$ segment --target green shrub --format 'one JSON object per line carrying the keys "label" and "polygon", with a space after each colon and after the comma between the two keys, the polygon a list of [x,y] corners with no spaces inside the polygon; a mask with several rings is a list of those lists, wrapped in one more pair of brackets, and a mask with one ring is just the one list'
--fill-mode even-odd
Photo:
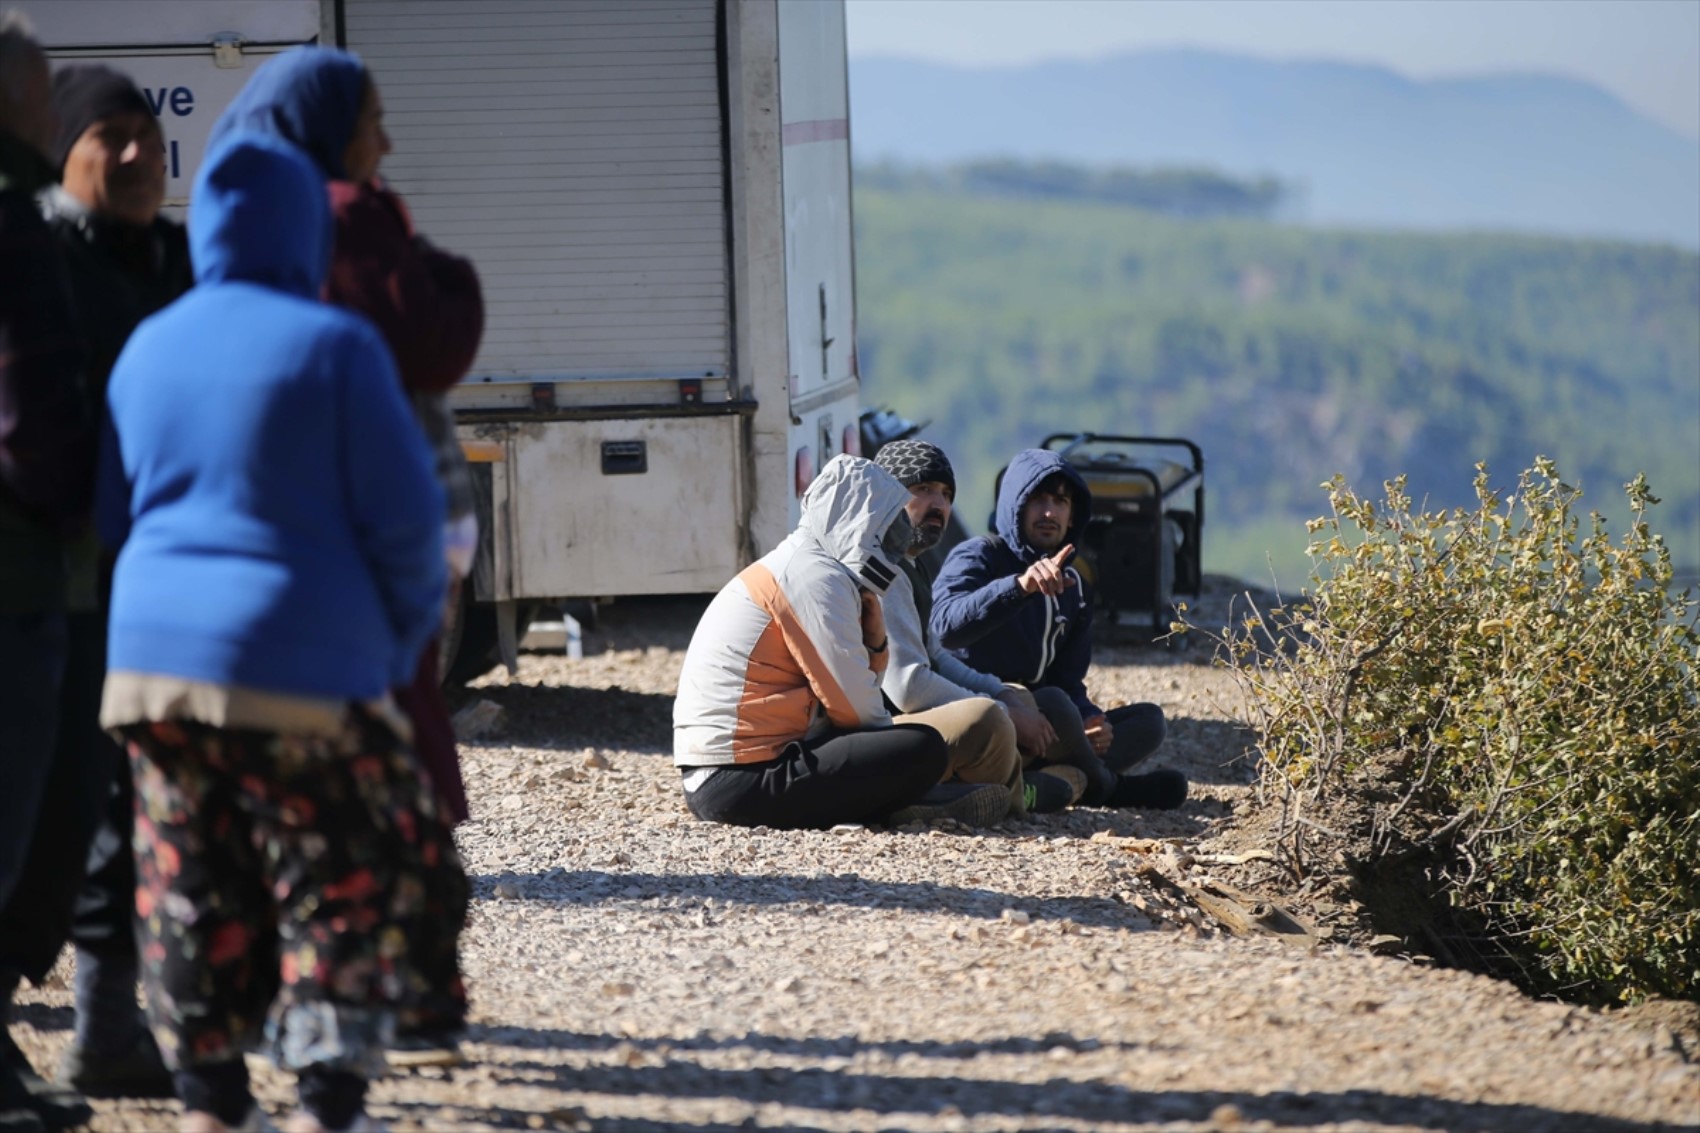
{"label": "green shrub", "polygon": [[1383,502],[1358,496],[1338,477],[1327,486],[1332,514],[1311,522],[1312,587],[1298,603],[1250,613],[1221,639],[1248,697],[1265,764],[1265,782],[1283,801],[1282,850],[1295,870],[1306,871],[1305,834],[1345,835],[1339,814],[1355,815],[1359,874],[1420,859],[1431,888],[1490,955],[1513,962],[1532,989],[1600,1003],[1700,996],[1700,644],[1693,595],[1672,590],[1669,555],[1645,520],[1654,499],[1643,477],[1627,486],[1631,528],[1614,544],[1596,514],[1583,536],[1574,510],[1579,496],[1543,458],[1502,498],[1478,464],[1475,508],[1430,514],[1413,509],[1402,479],[1387,484]]}

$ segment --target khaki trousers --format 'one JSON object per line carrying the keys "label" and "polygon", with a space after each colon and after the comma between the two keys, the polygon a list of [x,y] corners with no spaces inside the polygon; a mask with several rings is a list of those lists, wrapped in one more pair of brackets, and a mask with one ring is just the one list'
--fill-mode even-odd
{"label": "khaki trousers", "polygon": [[1004,786],[1012,792],[1012,814],[1025,815],[1024,786],[1021,774],[1021,757],[1017,749],[1014,727],[1002,705],[992,699],[975,696],[917,713],[895,716],[893,722],[923,724],[937,731],[945,741],[950,756],[945,779],[980,784],[988,783]]}

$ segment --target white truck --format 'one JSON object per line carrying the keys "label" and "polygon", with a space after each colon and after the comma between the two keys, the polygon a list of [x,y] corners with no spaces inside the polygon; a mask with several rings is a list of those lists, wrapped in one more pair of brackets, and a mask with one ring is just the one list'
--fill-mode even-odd
{"label": "white truck", "polygon": [[421,233],[476,262],[486,292],[487,332],[470,375],[450,396],[489,511],[471,596],[453,633],[473,649],[478,625],[495,635],[511,665],[522,612],[540,602],[710,592],[785,536],[813,472],[836,452],[859,450],[846,45],[842,0],[6,0],[28,13],[55,63],[102,62],[134,76],[161,118],[169,144],[169,205],[183,208],[212,123],[263,58],[299,43],[341,44],[361,54],[378,83],[394,148],[382,171],[408,202]]}

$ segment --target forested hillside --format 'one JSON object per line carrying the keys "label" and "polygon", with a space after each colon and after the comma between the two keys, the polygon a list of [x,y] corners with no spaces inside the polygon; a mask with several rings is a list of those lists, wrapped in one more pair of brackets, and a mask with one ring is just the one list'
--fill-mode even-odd
{"label": "forested hillside", "polygon": [[926,435],[945,445],[957,462],[963,514],[972,531],[984,528],[993,476],[1010,453],[1061,429],[1180,435],[1200,441],[1209,466],[1205,569],[1267,579],[1270,556],[1288,587],[1303,579],[1304,520],[1324,509],[1320,484],[1337,471],[1367,491],[1387,477],[1407,472],[1413,494],[1435,505],[1465,502],[1475,461],[1484,460],[1508,486],[1538,453],[1585,489],[1585,504],[1621,519],[1622,484],[1643,470],[1664,502],[1652,515],[1680,567],[1700,566],[1700,255],[1660,246],[1487,235],[1397,235],[1304,229],[1251,220],[1183,220],[1107,203],[991,200],[921,188],[895,191],[859,183],[856,201],[860,363],[867,402],[933,421]]}

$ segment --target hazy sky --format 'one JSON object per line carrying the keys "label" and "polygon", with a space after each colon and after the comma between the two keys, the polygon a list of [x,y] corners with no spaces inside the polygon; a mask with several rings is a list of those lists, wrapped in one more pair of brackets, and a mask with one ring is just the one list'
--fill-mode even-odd
{"label": "hazy sky", "polygon": [[1700,139],[1700,0],[847,0],[851,55],[899,55],[966,65],[1010,64],[1069,57],[1094,57],[1141,48],[1191,46],[1284,59],[1328,59],[1386,65],[1414,79],[1494,72],[1544,72],[1589,80],[1691,138]]}

